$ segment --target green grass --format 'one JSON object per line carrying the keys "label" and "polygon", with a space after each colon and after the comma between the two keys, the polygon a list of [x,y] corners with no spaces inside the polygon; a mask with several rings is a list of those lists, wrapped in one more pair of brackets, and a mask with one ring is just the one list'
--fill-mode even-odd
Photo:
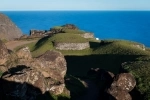
{"label": "green grass", "polygon": [[135,45],[135,42],[120,40],[114,40],[116,41],[112,40],[108,40],[110,41],[106,40],[104,41],[105,43],[96,48],[94,48],[93,53],[94,54],[113,54],[128,55],[150,55],[149,52],[145,51],[142,50],[138,48],[133,46],[134,43]]}
{"label": "green grass", "polygon": [[0,78],[2,76],[3,72],[1,70],[0,73]]}
{"label": "green grass", "polygon": [[68,29],[64,29],[65,34],[66,33],[75,34],[84,34],[85,32],[86,31],[78,30]]}
{"label": "green grass", "polygon": [[61,26],[55,26],[51,29],[63,29],[63,27]]}
{"label": "green grass", "polygon": [[82,43],[87,42],[87,40],[80,36],[81,35],[67,33],[60,33],[53,36],[54,37],[49,38],[49,40],[55,42],[68,43]]}

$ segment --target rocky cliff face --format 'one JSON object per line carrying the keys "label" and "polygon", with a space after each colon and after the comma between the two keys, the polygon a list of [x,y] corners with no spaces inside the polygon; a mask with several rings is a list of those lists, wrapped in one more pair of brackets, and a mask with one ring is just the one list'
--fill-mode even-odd
{"label": "rocky cliff face", "polygon": [[16,38],[19,38],[22,34],[21,30],[18,28],[17,27],[8,17],[0,13],[0,39],[5,40],[12,40]]}

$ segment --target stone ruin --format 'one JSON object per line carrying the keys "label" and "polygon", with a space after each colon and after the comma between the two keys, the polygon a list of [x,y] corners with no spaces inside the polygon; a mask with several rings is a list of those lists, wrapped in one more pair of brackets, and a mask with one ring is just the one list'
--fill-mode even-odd
{"label": "stone ruin", "polygon": [[30,36],[33,37],[38,37],[51,36],[54,34],[60,33],[64,33],[63,28],[71,29],[75,30],[79,30],[78,29],[75,25],[71,24],[65,24],[67,25],[63,25],[62,28],[50,28],[50,30],[33,30],[35,29],[30,30]]}
{"label": "stone ruin", "polygon": [[54,47],[59,50],[82,50],[90,47],[89,42],[84,42],[86,43],[54,43]]}

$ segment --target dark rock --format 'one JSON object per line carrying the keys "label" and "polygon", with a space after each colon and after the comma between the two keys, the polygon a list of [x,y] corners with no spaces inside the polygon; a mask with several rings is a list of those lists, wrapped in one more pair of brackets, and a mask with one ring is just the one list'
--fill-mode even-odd
{"label": "dark rock", "polygon": [[[114,81],[112,83],[110,88],[108,88],[107,93],[111,95],[110,98],[113,97],[116,99],[114,100],[132,100],[132,98],[128,92],[129,92],[135,87],[136,83],[136,82],[133,76],[129,73],[123,73],[119,74],[114,77]],[[111,98],[110,100],[112,100]]]}
{"label": "dark rock", "polygon": [[116,87],[121,89],[122,90],[129,92],[136,86],[136,81],[132,74],[128,73],[122,73],[118,75],[114,78],[113,84],[112,82],[111,87]]}
{"label": "dark rock", "polygon": [[46,77],[50,77],[61,83],[64,83],[64,77],[66,73],[67,68],[66,66],[66,62],[63,55],[59,52],[53,51],[47,51],[47,52],[37,58],[36,59],[36,63],[33,63],[33,66],[40,70],[44,75]]}
{"label": "dark rock", "polygon": [[2,14],[0,14],[0,39],[5,40],[12,40],[17,38],[21,38],[20,37],[22,34],[21,30],[6,16]]}
{"label": "dark rock", "polygon": [[[67,68],[66,66],[66,62],[64,57],[60,52],[54,51],[48,51],[42,55],[36,58],[32,58],[30,51],[28,47],[24,47],[17,51],[16,54],[10,55],[8,59],[7,56],[6,56],[6,60],[5,63],[3,60],[2,64],[4,64],[4,66],[0,65],[0,70],[6,68],[5,71],[2,76],[1,81],[2,79],[1,83],[2,87],[0,87],[1,92],[8,96],[15,98],[16,99],[10,99],[13,100],[23,100],[35,100],[37,95],[42,94],[46,93],[44,92],[49,92],[53,94],[57,95],[62,93],[65,87],[64,81],[64,77],[66,73]],[[0,47],[1,47],[0,51],[3,57],[9,53],[7,49],[4,44],[0,42]],[[6,61],[7,61],[8,64],[6,64]]]}
{"label": "dark rock", "polygon": [[109,87],[113,81],[114,74],[110,72],[103,69],[97,68],[93,69],[95,68],[91,68],[88,72],[88,74],[87,72],[88,76],[92,76],[97,77],[95,78],[99,81],[105,81],[106,85]]}
{"label": "dark rock", "polygon": [[[25,66],[17,66],[17,67],[9,69],[9,72],[6,74],[2,76],[2,79],[6,81],[2,81],[2,89],[4,93],[5,94],[12,97],[18,98],[20,100],[35,100],[37,95],[38,95],[45,92],[46,90],[45,84],[44,82],[44,78],[42,74],[38,71]],[[35,89],[36,88],[38,89]]]}
{"label": "dark rock", "polygon": [[[48,91],[52,93],[58,95],[56,94],[60,94],[62,93],[65,86],[64,81],[64,77],[66,73],[67,68],[66,67],[66,62],[63,55],[59,52],[53,51],[48,51],[42,55],[36,58],[32,58],[32,57],[28,48],[26,47],[21,49],[17,52],[18,60],[16,66],[18,66],[22,65],[27,66],[31,68],[33,69],[31,70],[37,70],[35,71],[41,73],[41,74],[44,79],[44,81],[40,81],[45,85],[45,90],[44,90],[45,92]],[[17,75],[13,77],[18,77]],[[35,85],[33,84],[32,84],[33,86]],[[27,73],[26,71],[25,73]],[[14,79],[13,81],[15,81]],[[46,83],[43,83],[44,82]]]}
{"label": "dark rock", "polygon": [[132,100],[131,96],[130,95],[127,91],[120,90],[119,88],[109,88],[107,92],[107,93],[111,95],[110,97],[109,95],[109,100]]}

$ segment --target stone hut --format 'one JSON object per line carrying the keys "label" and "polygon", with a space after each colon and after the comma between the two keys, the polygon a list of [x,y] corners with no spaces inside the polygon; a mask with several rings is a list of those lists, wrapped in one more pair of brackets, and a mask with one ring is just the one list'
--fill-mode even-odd
{"label": "stone hut", "polygon": [[81,34],[82,37],[87,38],[94,38],[94,34],[92,33],[87,32],[83,34]]}
{"label": "stone hut", "polygon": [[58,43],[54,42],[54,45],[56,49],[63,50],[82,50],[90,47],[89,42],[81,43]]}

